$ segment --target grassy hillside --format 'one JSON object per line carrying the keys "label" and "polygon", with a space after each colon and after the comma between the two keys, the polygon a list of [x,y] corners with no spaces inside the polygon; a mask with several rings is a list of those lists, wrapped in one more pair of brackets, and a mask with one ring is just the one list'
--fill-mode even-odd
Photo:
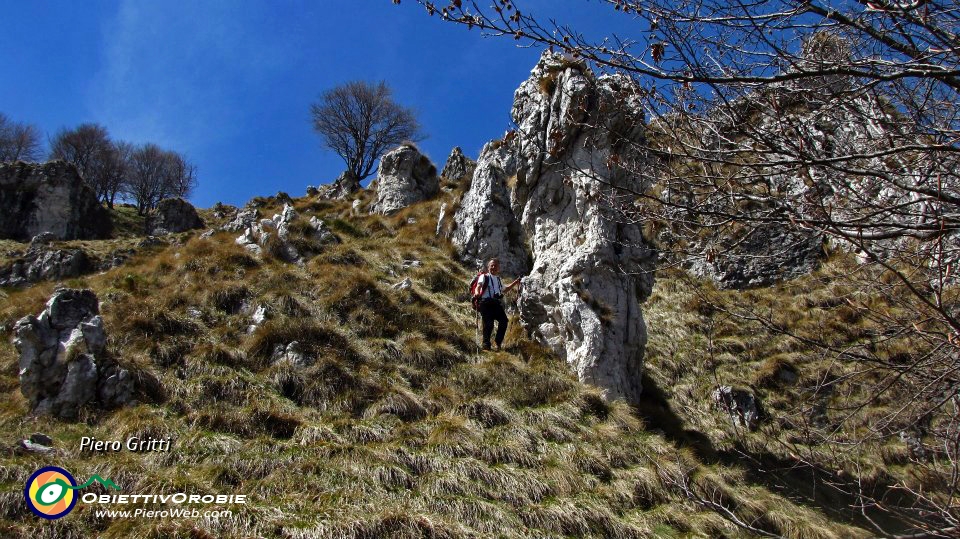
{"label": "grassy hillside", "polygon": [[[30,416],[18,385],[16,352],[10,343],[12,324],[22,315],[38,313],[56,285],[47,282],[25,290],[8,290],[0,302],[0,430],[7,447],[37,431],[54,437],[55,457],[6,453],[0,459],[0,534],[4,537],[452,537],[751,537],[733,521],[795,538],[865,537],[871,535],[824,509],[824,503],[769,481],[755,460],[734,457],[733,444],[705,447],[729,434],[729,422],[702,399],[715,378],[742,377],[734,357],[704,355],[704,350],[752,350],[754,345],[728,327],[704,341],[705,314],[683,308],[695,303],[681,276],[660,278],[649,307],[650,347],[649,401],[641,416],[623,402],[604,403],[597,390],[577,382],[561,361],[524,337],[514,320],[504,353],[477,354],[474,319],[463,291],[473,272],[454,261],[450,244],[433,235],[440,203],[454,200],[457,190],[389,217],[351,215],[350,203],[300,199],[295,202],[301,219],[323,218],[341,240],[301,267],[267,257],[258,260],[233,243],[235,234],[220,233],[208,239],[185,235],[182,243],[138,255],[122,267],[63,284],[94,289],[100,298],[112,354],[137,374],[142,405],[110,412],[88,411],[77,424]],[[32,516],[22,500],[23,483],[39,466],[59,464],[81,479],[97,474],[115,481],[125,494],[174,492],[247,494],[251,502],[222,519],[103,519],[81,503],[68,517],[49,523]],[[171,453],[80,453],[79,438],[122,439],[132,436],[174,439]],[[303,368],[272,360],[275,348],[296,340],[313,363]],[[249,334],[250,314],[257,305],[268,305],[273,317]],[[409,276],[413,288],[397,291],[391,285]],[[743,369],[774,360],[757,354]],[[281,209],[275,201],[266,200],[265,216]],[[405,260],[420,260],[422,266],[405,268]]]}
{"label": "grassy hillside", "polygon": [[[722,291],[679,272],[669,272],[659,280],[646,311],[650,335],[647,351],[647,388],[660,395],[661,403],[646,410],[656,422],[663,421],[673,438],[690,444],[709,462],[739,462],[752,469],[755,478],[772,489],[818,507],[835,518],[852,520],[872,529],[870,520],[889,532],[906,532],[905,522],[934,523],[932,513],[923,514],[932,505],[956,508],[944,479],[949,457],[929,433],[952,426],[949,413],[928,414],[919,426],[914,419],[929,403],[915,397],[919,390],[900,374],[930,350],[929,343],[919,342],[913,334],[897,331],[903,320],[912,321],[912,312],[853,285],[855,277],[882,283],[844,253],[834,253],[819,271],[775,286],[747,291]],[[728,385],[748,390],[760,398],[766,418],[756,431],[734,427],[723,415],[707,413],[714,387]],[[911,446],[910,437],[924,445],[919,455]]]}

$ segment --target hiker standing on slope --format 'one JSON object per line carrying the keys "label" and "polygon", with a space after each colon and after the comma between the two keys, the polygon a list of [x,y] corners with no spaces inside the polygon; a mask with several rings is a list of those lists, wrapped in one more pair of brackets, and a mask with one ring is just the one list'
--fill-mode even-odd
{"label": "hiker standing on slope", "polygon": [[479,276],[477,284],[479,293],[475,299],[479,299],[478,309],[482,318],[483,350],[491,350],[491,337],[494,321],[498,324],[496,339],[497,350],[500,350],[506,331],[508,319],[503,306],[502,299],[503,295],[520,284],[521,279],[518,278],[504,288],[499,276],[500,268],[500,262],[498,258],[492,258],[487,265],[487,272]]}

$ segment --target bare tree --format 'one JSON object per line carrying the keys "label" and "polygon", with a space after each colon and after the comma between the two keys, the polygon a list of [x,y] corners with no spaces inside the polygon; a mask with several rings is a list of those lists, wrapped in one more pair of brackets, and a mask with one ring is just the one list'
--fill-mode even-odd
{"label": "bare tree", "polygon": [[182,155],[173,151],[166,151],[165,156],[166,186],[165,198],[172,197],[188,198],[197,185],[196,170],[196,166],[191,163]]}
{"label": "bare tree", "polygon": [[106,203],[109,208],[113,208],[117,197],[123,194],[129,173],[131,156],[134,150],[133,145],[127,142],[119,141],[111,143],[109,150],[104,154],[99,175],[99,180],[98,184],[102,201]]}
{"label": "bare tree", "polygon": [[[642,162],[611,156],[610,163],[635,173],[634,188],[612,185],[607,197],[622,219],[647,225],[671,253],[665,260],[684,265],[694,258],[711,259],[745,246],[774,226],[801,236],[819,235],[858,255],[862,264],[843,278],[855,292],[843,300],[882,329],[847,347],[838,347],[827,337],[806,340],[851,369],[817,388],[841,391],[859,383],[872,389],[860,401],[846,402],[837,424],[811,430],[821,440],[849,450],[836,453],[850,459],[873,441],[916,433],[911,459],[916,474],[904,474],[878,493],[856,488],[861,478],[854,473],[854,494],[861,509],[873,508],[892,514],[928,538],[954,536],[960,528],[960,399],[960,317],[956,273],[960,258],[960,39],[957,32],[958,2],[861,0],[852,3],[828,0],[733,2],[721,0],[606,0],[595,4],[613,17],[627,17],[635,30],[632,35],[589,37],[563,22],[540,20],[514,0],[418,2],[432,15],[494,35],[540,44],[605,70],[632,75],[641,82],[649,122]],[[785,330],[774,316],[743,304],[729,313],[779,332]],[[903,399],[880,416],[867,411],[893,399]],[[804,460],[813,466],[833,466],[811,452]],[[894,345],[910,351],[892,355]],[[889,533],[876,523],[877,533]]]}
{"label": "bare tree", "polygon": [[35,126],[12,121],[0,112],[0,162],[29,161],[35,161],[40,158],[41,152],[40,132]]}
{"label": "bare tree", "polygon": [[143,215],[157,204],[162,198],[164,177],[163,172],[163,152],[157,145],[147,144],[132,151],[130,158],[125,193],[136,204],[139,215]]}
{"label": "bare tree", "polygon": [[389,87],[382,81],[376,84],[363,81],[352,81],[324,92],[320,100],[310,106],[314,129],[321,137],[325,145],[340,156],[358,180],[363,180],[371,174],[375,162],[385,151],[405,141],[422,140],[420,126],[413,111],[400,105],[393,100]]}
{"label": "bare tree", "polygon": [[96,192],[100,201],[109,199],[107,192],[110,181],[107,169],[113,167],[112,158],[113,146],[106,128],[98,124],[87,123],[80,125],[73,129],[61,129],[51,141],[49,158],[53,160],[61,160],[74,164],[81,176]]}
{"label": "bare tree", "polygon": [[196,185],[196,167],[190,163],[181,155],[172,151],[164,150],[157,145],[148,143],[131,151],[126,170],[125,195],[135,202],[139,214],[143,215],[155,207],[162,199],[174,197],[187,197]]}

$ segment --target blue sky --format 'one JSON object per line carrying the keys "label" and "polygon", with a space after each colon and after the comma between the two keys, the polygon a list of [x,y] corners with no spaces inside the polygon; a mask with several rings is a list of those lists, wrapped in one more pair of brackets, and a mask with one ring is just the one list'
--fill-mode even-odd
{"label": "blue sky", "polygon": [[[331,182],[345,167],[338,156],[323,149],[309,122],[309,106],[323,90],[352,79],[387,80],[399,102],[416,109],[428,138],[420,145],[440,168],[451,148],[458,145],[474,159],[485,141],[499,137],[509,126],[513,90],[525,79],[540,54],[538,49],[518,47],[512,39],[482,38],[479,33],[429,17],[413,0],[395,6],[390,0],[250,1],[14,1],[0,0],[5,22],[0,37],[0,110],[13,120],[35,124],[46,134],[87,121],[105,125],[113,138],[139,143],[151,141],[184,154],[197,165],[200,184],[191,201],[205,208],[219,201],[242,206],[250,197],[284,191],[300,197],[308,186]],[[574,0],[534,0],[520,3],[528,11],[549,10],[586,29],[605,29],[605,6]]]}

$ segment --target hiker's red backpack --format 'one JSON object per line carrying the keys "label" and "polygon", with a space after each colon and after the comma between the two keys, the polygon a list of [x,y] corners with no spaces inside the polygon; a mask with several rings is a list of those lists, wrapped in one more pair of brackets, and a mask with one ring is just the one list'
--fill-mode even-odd
{"label": "hiker's red backpack", "polygon": [[480,277],[486,274],[486,272],[480,269],[471,282],[469,287],[472,307],[475,310],[479,310],[479,305],[480,299],[485,290],[487,282],[485,278],[481,284]]}

